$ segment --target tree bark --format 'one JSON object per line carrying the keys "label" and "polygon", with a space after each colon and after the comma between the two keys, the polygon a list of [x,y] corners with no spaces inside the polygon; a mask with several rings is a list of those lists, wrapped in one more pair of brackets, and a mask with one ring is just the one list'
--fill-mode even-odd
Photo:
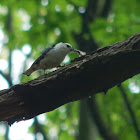
{"label": "tree bark", "polygon": [[81,57],[75,59],[68,65],[55,71],[50,73],[46,76],[47,75],[40,76],[39,78],[13,86],[11,88],[0,91],[0,121],[7,121],[9,125],[10,125],[16,121],[26,120],[34,117],[42,113],[48,112],[53,110],[64,104],[90,96],[91,94],[95,94],[101,92],[107,92],[107,90],[133,76],[140,73],[140,62],[139,64],[140,56],[140,33],[138,33],[124,41],[116,43],[112,45],[101,48],[91,53]]}

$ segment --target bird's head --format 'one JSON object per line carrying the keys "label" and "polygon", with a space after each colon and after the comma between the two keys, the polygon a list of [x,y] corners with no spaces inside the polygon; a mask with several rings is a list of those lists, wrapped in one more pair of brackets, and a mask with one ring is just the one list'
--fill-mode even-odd
{"label": "bird's head", "polygon": [[64,51],[68,53],[73,51],[76,52],[77,52],[73,47],[71,44],[67,43],[59,42],[61,43],[56,44],[55,47]]}
{"label": "bird's head", "polygon": [[65,54],[67,54],[73,51],[74,52],[78,53],[79,56],[85,55],[86,53],[79,50],[74,49],[71,44],[67,43],[59,42],[61,43],[59,43],[55,45],[55,49],[58,50],[62,53],[63,52]]}

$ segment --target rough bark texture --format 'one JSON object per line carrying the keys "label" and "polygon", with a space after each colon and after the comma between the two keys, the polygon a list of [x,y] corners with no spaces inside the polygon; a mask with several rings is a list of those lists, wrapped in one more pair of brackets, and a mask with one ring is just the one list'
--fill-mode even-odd
{"label": "rough bark texture", "polygon": [[0,91],[0,121],[7,121],[9,125],[17,121],[26,120],[34,117],[42,113],[51,111],[64,104],[90,96],[90,93],[95,94],[101,92],[105,92],[114,86],[119,84],[129,78],[139,73],[140,73],[140,33],[131,37],[124,41],[116,43],[112,45],[101,48],[89,54],[75,59],[70,64],[55,71],[51,73],[46,76],[42,76],[36,79],[27,82],[12,86],[10,89]]}

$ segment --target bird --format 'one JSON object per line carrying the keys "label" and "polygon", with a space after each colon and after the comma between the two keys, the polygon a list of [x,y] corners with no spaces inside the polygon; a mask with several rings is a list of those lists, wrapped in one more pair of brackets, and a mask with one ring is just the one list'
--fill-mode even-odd
{"label": "bird", "polygon": [[78,53],[79,55],[80,53],[80,51],[73,48],[71,44],[67,43],[60,42],[45,49],[43,53],[34,61],[30,68],[23,73],[25,75],[29,76],[34,72],[37,70],[44,70],[44,74],[45,74],[45,70],[50,69],[57,67],[59,67],[62,62],[67,54],[73,51],[74,52]]}

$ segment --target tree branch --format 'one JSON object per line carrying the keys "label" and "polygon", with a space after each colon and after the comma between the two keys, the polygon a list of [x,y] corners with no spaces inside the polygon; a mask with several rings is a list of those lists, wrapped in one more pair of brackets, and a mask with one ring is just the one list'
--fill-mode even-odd
{"label": "tree branch", "polygon": [[116,43],[112,45],[101,48],[87,55],[78,58],[74,60],[70,64],[55,71],[47,75],[48,76],[44,75],[36,79],[27,82],[12,86],[10,89],[0,91],[0,121],[8,121],[8,124],[12,124],[16,121],[26,120],[34,117],[42,113],[48,112],[53,110],[64,104],[90,96],[91,93],[94,94],[101,92],[105,92],[109,89],[116,85],[137,74],[140,73],[140,62],[139,64],[140,56],[140,32],[124,41]]}

